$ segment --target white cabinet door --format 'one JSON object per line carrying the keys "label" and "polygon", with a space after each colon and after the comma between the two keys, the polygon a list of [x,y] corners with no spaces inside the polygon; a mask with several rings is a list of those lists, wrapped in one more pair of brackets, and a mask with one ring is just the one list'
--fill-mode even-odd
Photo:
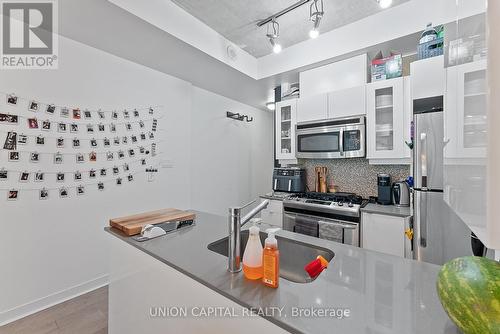
{"label": "white cabinet door", "polygon": [[328,93],[313,96],[301,98],[298,99],[297,112],[297,122],[302,122],[318,120],[323,120],[328,118]]}
{"label": "white cabinet door", "polygon": [[404,78],[393,79],[367,84],[367,159],[404,159],[408,154],[405,148],[405,135],[404,131],[405,125],[404,84]]}
{"label": "white cabinet door", "polygon": [[351,117],[349,116],[366,115],[366,85],[346,89],[332,92],[328,94],[328,118]]}
{"label": "white cabinet door", "polygon": [[412,98],[413,100],[418,99],[444,95],[446,84],[446,77],[444,65],[444,56],[439,56],[413,62],[411,65]]}
{"label": "white cabinet door", "polygon": [[297,99],[291,99],[293,100],[288,100],[277,103],[275,112],[276,158],[278,160],[292,160],[296,158],[296,146],[295,127],[296,123]]}
{"label": "white cabinet door", "polygon": [[363,212],[361,224],[362,226],[362,246],[363,248],[397,256],[405,257],[405,218],[392,216],[368,213]]}
{"label": "white cabinet door", "polygon": [[480,158],[486,158],[487,136],[488,123],[487,118],[487,81],[486,72],[487,64],[485,60],[447,68],[447,80],[446,103],[444,112],[445,128],[445,141],[446,143],[444,152],[445,158],[461,159]]}

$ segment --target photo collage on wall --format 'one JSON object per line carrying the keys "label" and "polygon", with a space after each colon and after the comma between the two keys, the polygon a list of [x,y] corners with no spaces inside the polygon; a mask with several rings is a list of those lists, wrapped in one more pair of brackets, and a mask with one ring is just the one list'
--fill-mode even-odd
{"label": "photo collage on wall", "polygon": [[[21,192],[37,192],[39,200],[46,200],[52,197],[67,198],[74,194],[78,196],[86,195],[86,188],[93,186],[100,192],[106,189],[105,183],[111,183],[117,186],[122,186],[124,181],[133,182],[135,173],[150,172],[154,167],[144,168],[152,158],[157,155],[157,143],[154,134],[157,130],[161,106],[107,111],[102,109],[93,110],[76,107],[59,106],[51,103],[42,103],[37,100],[4,93],[5,97],[4,109],[0,100],[0,136],[4,136],[2,154],[6,159],[0,158],[0,190],[6,191],[7,201],[19,200]],[[64,170],[64,166],[75,164],[79,167],[76,171]],[[26,163],[33,168],[25,170]],[[31,183],[30,187],[22,186]],[[53,169],[61,169],[55,173]]]}

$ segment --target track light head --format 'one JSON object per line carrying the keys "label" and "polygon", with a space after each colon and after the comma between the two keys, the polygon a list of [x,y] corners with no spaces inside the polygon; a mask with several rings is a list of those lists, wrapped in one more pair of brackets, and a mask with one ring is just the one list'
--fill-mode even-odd
{"label": "track light head", "polygon": [[309,35],[311,39],[314,39],[318,37],[319,35],[319,31],[315,29],[311,29],[313,30],[310,30]]}
{"label": "track light head", "polygon": [[282,47],[278,42],[273,39],[270,40],[270,41],[273,47],[273,52],[277,54],[281,52],[282,51]]}
{"label": "track light head", "polygon": [[314,0],[310,7],[310,19],[313,23],[313,28],[310,30],[309,35],[312,39],[317,38],[319,35],[319,28],[321,21],[322,18],[324,14],[323,0]]}
{"label": "track light head", "polygon": [[281,52],[282,48],[282,47],[279,43],[276,38],[270,37],[269,38],[270,43],[272,46],[273,52],[276,53],[276,54]]}
{"label": "track light head", "polygon": [[279,28],[279,23],[274,19],[268,24],[267,29],[267,33],[266,35],[270,42],[273,48],[273,52],[277,54],[281,52],[282,48],[278,41],[280,31]]}

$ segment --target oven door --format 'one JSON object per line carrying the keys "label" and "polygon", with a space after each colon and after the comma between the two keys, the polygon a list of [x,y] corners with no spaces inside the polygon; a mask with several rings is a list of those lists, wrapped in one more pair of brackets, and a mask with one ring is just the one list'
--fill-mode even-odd
{"label": "oven door", "polygon": [[319,228],[318,222],[319,218],[311,216],[294,213],[290,213],[284,212],[283,223],[283,228],[288,231],[315,237],[318,237],[318,226]]}
{"label": "oven door", "polygon": [[297,130],[297,152],[296,154],[297,158],[323,158],[327,159],[332,158],[341,158],[343,153],[342,143],[343,137],[342,132],[342,128],[334,127],[323,127],[321,128],[315,128],[304,130]]}
{"label": "oven door", "polygon": [[318,221],[318,234],[320,239],[324,239],[358,247],[360,246],[360,232],[358,223],[331,219],[322,219]]}

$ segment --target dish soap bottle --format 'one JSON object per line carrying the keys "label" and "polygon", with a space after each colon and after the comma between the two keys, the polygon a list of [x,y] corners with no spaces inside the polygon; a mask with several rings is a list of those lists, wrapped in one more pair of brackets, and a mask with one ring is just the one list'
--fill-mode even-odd
{"label": "dish soap bottle", "polygon": [[263,253],[263,283],[268,286],[274,288],[278,288],[279,276],[279,253],[277,240],[275,236],[271,231],[265,241],[265,247]]}
{"label": "dish soap bottle", "polygon": [[247,243],[245,249],[243,257],[243,270],[245,277],[252,280],[261,279],[263,270],[262,268],[263,250],[262,244],[259,235],[260,229],[256,226],[252,226],[249,230],[249,238]]}

